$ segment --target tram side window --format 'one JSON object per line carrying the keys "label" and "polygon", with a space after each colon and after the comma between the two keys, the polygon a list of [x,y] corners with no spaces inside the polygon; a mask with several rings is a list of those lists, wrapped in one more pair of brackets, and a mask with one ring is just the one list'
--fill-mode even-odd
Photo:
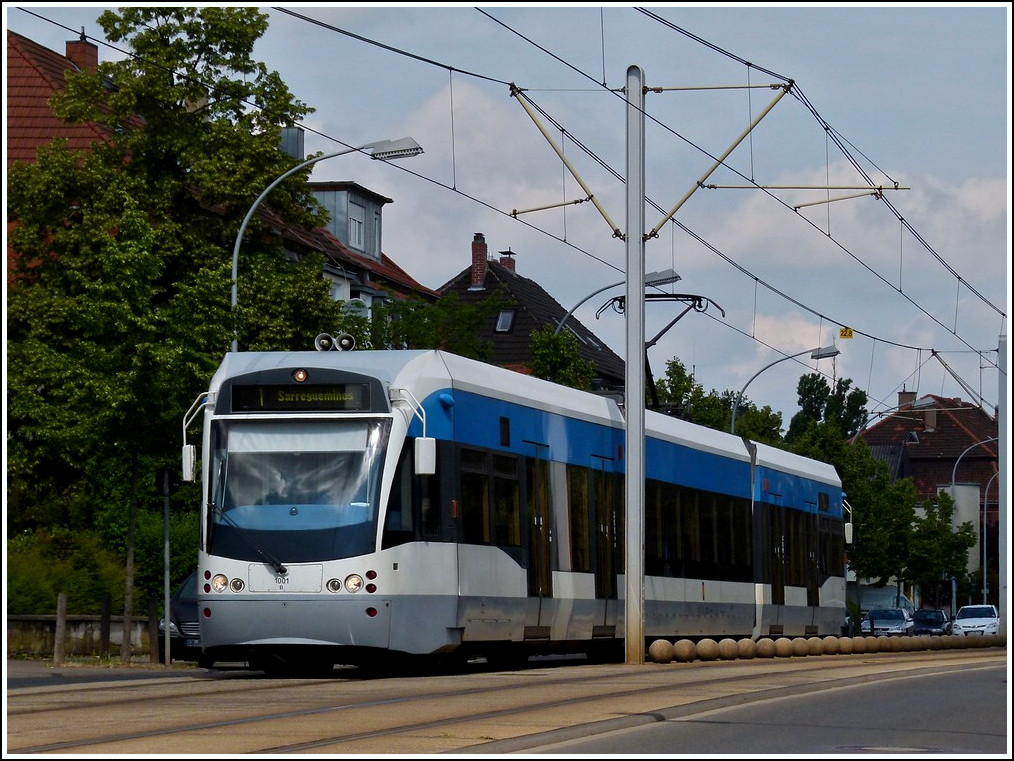
{"label": "tram side window", "polygon": [[732,556],[731,566],[732,572],[729,579],[739,581],[751,581],[753,577],[753,525],[750,502],[743,498],[732,498],[732,516],[730,530],[730,536],[733,544],[731,552]]}
{"label": "tram side window", "polygon": [[683,493],[681,501],[683,523],[682,544],[685,567],[684,575],[693,578],[704,578],[704,569],[702,562],[701,545],[701,525],[699,505],[699,493],[695,490],[688,489]]}
{"label": "tram side window", "polygon": [[684,551],[681,539],[684,528],[684,522],[682,506],[682,497],[685,491],[682,487],[672,484],[662,484],[662,500],[665,564],[667,576],[678,577],[684,576]]}
{"label": "tram side window", "polygon": [[669,575],[664,559],[665,555],[663,524],[661,506],[661,491],[662,485],[656,480],[648,479],[645,483],[644,508],[645,538],[644,568],[646,575],[661,576]]}
{"label": "tram side window", "polygon": [[718,543],[720,538],[717,525],[716,500],[714,495],[702,491],[698,496],[700,542],[700,578],[719,579],[718,556]]}
{"label": "tram side window", "polygon": [[493,454],[492,458],[493,462],[493,489],[494,531],[495,541],[498,546],[521,547],[521,519],[520,486],[517,460],[513,457]]}
{"label": "tram side window", "polygon": [[491,544],[491,532],[489,502],[489,477],[486,452],[462,448],[460,452],[461,488],[461,502],[463,537],[466,543],[479,544]]}
{"label": "tram side window", "polygon": [[820,584],[829,577],[837,577],[844,574],[845,554],[844,529],[840,520],[823,517],[819,519],[819,573],[818,580]]}
{"label": "tram side window", "polygon": [[382,547],[389,547],[411,541],[413,536],[412,504],[412,488],[410,448],[406,447],[399,460],[393,481],[388,504],[382,540]]}
{"label": "tram side window", "polygon": [[680,495],[683,489],[677,485],[649,479],[646,483],[646,542],[645,565],[647,574],[669,577],[678,577],[682,575]]}
{"label": "tram side window", "polygon": [[579,466],[567,465],[567,476],[569,523],[571,539],[571,567],[573,571],[584,572],[591,572],[591,529],[588,469]]}
{"label": "tram side window", "polygon": [[[413,451],[411,446],[406,446],[399,460],[392,485],[387,511],[382,542],[383,547],[395,546],[418,538],[416,529],[421,527],[421,537],[426,538],[438,538],[440,534],[440,526],[439,503],[432,491],[436,486],[433,476],[423,476],[415,477],[413,466]],[[417,527],[416,516],[421,516]]]}
{"label": "tram side window", "polygon": [[787,533],[787,550],[786,555],[787,565],[786,584],[796,586],[803,586],[806,582],[805,568],[807,555],[806,528],[806,514],[796,510],[786,510],[788,528]]}

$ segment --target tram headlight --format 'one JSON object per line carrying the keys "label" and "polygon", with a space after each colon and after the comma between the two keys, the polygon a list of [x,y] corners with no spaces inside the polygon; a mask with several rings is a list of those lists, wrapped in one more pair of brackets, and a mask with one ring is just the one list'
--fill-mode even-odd
{"label": "tram headlight", "polygon": [[230,587],[233,592],[240,592],[245,588],[245,584],[242,579],[238,578],[233,578],[230,583]]}
{"label": "tram headlight", "polygon": [[326,585],[328,590],[333,593],[337,593],[342,591],[343,587],[341,580],[336,578],[333,578],[328,580]]}
{"label": "tram headlight", "polygon": [[351,593],[355,593],[359,591],[363,588],[364,582],[363,578],[358,574],[352,574],[347,576],[344,583],[346,590]]}
{"label": "tram headlight", "polygon": [[228,586],[228,580],[226,576],[222,574],[215,574],[212,578],[210,583],[213,590],[218,593],[225,591]]}

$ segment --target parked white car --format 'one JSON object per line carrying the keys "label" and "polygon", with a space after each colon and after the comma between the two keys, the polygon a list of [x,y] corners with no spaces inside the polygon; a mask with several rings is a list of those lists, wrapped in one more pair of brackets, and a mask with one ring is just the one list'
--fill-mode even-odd
{"label": "parked white car", "polygon": [[951,634],[964,636],[975,635],[986,635],[999,634],[999,618],[997,608],[992,605],[969,605],[962,607],[958,610],[952,625]]}

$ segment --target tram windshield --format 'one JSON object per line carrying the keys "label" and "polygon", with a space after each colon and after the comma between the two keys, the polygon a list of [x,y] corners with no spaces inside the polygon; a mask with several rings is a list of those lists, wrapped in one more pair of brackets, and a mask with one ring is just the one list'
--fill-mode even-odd
{"label": "tram windshield", "polygon": [[375,549],[381,471],[390,433],[390,420],[342,419],[286,421],[276,420],[215,421],[212,427],[208,522],[208,553],[237,559],[276,563],[315,562],[367,553]]}

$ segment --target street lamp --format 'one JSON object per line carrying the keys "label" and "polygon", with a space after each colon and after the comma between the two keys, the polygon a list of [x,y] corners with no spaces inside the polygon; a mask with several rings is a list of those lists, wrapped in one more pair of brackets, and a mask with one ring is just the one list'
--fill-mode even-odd
{"label": "street lamp", "polygon": [[[982,568],[982,585],[983,605],[988,604],[988,577],[986,569],[987,567],[987,517],[988,491],[990,486],[999,474],[999,469],[988,481],[983,493],[982,516],[982,558],[981,562]],[[998,496],[998,505],[999,503],[999,494]]]}
{"label": "street lamp", "polygon": [[[674,283],[682,279],[673,269],[670,268],[665,270],[656,272],[646,273],[644,280],[644,286],[657,286]],[[625,280],[605,286],[594,291],[583,298],[568,311],[560,321],[554,331],[554,335],[558,334],[568,319],[577,308],[596,295],[606,290],[623,285],[627,282]]]}
{"label": "street lamp", "polygon": [[[231,309],[234,312],[237,301],[238,266],[238,255],[244,232],[256,210],[267,195],[281,182],[299,170],[323,160],[357,152],[365,153],[373,159],[386,160],[416,156],[424,151],[411,136],[395,140],[382,140],[309,159],[295,166],[278,177],[258,196],[251,206],[243,220],[237,234],[234,245],[232,259]],[[238,345],[235,329],[231,348],[233,352],[237,351]]]}
{"label": "street lamp", "polygon": [[743,395],[748,385],[760,374],[765,370],[781,362],[809,353],[811,358],[815,360],[834,357],[840,354],[840,350],[834,345],[824,347],[820,347],[803,351],[795,354],[782,357],[769,364],[762,368],[749,379],[737,395],[734,401],[732,409],[730,432],[735,434],[735,425],[738,407],[742,400]]}

